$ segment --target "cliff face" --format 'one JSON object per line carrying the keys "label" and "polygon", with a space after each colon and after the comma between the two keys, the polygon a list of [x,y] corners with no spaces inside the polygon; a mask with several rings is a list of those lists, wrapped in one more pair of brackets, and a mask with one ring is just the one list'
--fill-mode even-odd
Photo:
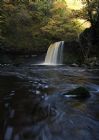
{"label": "cliff face", "polygon": [[98,54],[99,50],[99,29],[96,25],[95,27],[91,27],[86,29],[80,34],[79,39],[80,46],[82,50],[84,57],[87,57],[85,58],[90,57],[94,57],[92,56],[97,57],[99,57],[99,52]]}
{"label": "cliff face", "polygon": [[65,42],[64,47],[64,63],[84,63],[89,65],[91,62],[94,63],[98,62],[99,64],[99,23],[98,21],[96,25],[95,23],[95,26],[88,28],[85,29],[79,36],[79,37],[78,41],[75,41]]}
{"label": "cliff face", "polygon": [[78,41],[68,41],[70,42],[65,42],[64,45],[63,57],[64,59],[63,58],[63,63],[67,64],[71,64],[76,63],[77,64],[81,64],[83,60],[83,56],[81,51],[80,46]]}

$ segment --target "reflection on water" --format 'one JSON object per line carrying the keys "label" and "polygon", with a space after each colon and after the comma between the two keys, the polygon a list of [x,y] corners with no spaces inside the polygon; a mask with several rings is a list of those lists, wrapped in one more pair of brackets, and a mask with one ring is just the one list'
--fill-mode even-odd
{"label": "reflection on water", "polygon": [[[80,68],[76,68],[64,66],[38,66],[29,64],[25,65],[21,64],[23,65],[15,66],[12,65],[0,67],[0,138],[6,140],[67,140],[99,140],[99,74],[99,70],[89,70]],[[86,87],[90,91],[91,97],[85,100],[79,100],[70,98],[66,98],[63,94],[64,93],[71,89],[78,87],[78,86],[82,86]]]}

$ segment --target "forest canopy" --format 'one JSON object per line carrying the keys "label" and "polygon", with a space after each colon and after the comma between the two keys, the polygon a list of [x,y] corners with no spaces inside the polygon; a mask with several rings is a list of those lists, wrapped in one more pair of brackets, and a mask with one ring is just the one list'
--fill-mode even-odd
{"label": "forest canopy", "polygon": [[[97,0],[83,0],[78,2],[78,0],[68,1],[72,3],[67,3],[67,0],[3,0],[1,1],[0,2],[0,14],[1,12],[0,19],[0,41],[3,46],[18,48],[28,48],[39,49],[37,48],[44,49],[49,44],[55,40],[62,40],[66,41],[75,40],[77,39],[79,34],[87,27],[90,26],[88,22],[88,21],[92,24],[94,23],[92,22],[97,22],[97,19],[99,15],[97,13],[97,9],[99,10],[97,2]],[[78,5],[82,7],[79,9],[80,8],[77,9]],[[71,7],[74,5],[75,8]]]}

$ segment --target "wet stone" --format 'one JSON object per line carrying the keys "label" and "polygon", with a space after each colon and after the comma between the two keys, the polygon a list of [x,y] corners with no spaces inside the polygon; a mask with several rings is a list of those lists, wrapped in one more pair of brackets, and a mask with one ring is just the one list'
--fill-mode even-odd
{"label": "wet stone", "polygon": [[11,91],[10,96],[14,96],[15,95],[15,91]]}
{"label": "wet stone", "polygon": [[37,80],[36,82],[35,80],[34,84],[38,84]]}
{"label": "wet stone", "polygon": [[38,90],[36,90],[36,94],[40,94],[41,92]]}
{"label": "wet stone", "polygon": [[50,86],[46,85],[44,87],[45,89],[49,89],[47,88]]}
{"label": "wet stone", "polygon": [[33,81],[29,81],[29,83],[33,83]]}
{"label": "wet stone", "polygon": [[82,87],[77,87],[79,88],[76,88],[67,92],[68,93],[62,94],[66,97],[75,98],[81,99],[84,99],[90,97],[90,93],[89,92],[86,88]]}

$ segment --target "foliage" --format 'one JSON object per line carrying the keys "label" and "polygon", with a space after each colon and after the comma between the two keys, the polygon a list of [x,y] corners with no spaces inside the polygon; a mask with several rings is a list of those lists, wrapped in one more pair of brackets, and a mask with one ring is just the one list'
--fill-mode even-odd
{"label": "foliage", "polygon": [[83,11],[84,9],[84,14],[86,19],[90,21],[92,26],[94,26],[96,23],[97,25],[97,23],[99,19],[99,1],[97,0],[82,0],[83,4],[85,5]]}
{"label": "foliage", "polygon": [[94,57],[97,56],[97,51],[99,51],[99,46],[98,48],[99,44],[99,1],[97,0],[82,0],[82,1],[84,5],[83,13],[83,17],[91,23],[91,27],[89,29],[85,29],[83,33],[80,34],[80,44],[84,59],[84,61],[87,61],[91,55],[92,56]]}
{"label": "foliage", "polygon": [[43,25],[42,30],[47,34],[48,34],[54,38],[54,37],[57,38],[64,40],[68,40],[75,39],[77,36],[78,31],[79,33],[79,28],[78,28],[76,23],[75,22],[71,17],[71,11],[67,8],[66,3],[56,2],[52,4],[54,5],[53,6],[51,10],[50,9],[52,17],[48,19],[50,20],[48,22],[44,27]]}
{"label": "foliage", "polygon": [[25,1],[18,0],[12,1],[14,0],[7,0],[1,2],[0,8],[2,16],[0,16],[0,24],[1,28],[0,35],[1,41],[5,46],[15,48],[19,48],[38,49],[43,49],[47,46],[52,42],[56,40],[66,40],[64,41],[71,40],[75,40],[80,32],[81,32],[81,28],[79,26],[78,22],[76,22],[72,16],[72,13],[68,8],[65,1],[63,0],[55,0],[51,1],[43,0],[37,0],[33,1],[23,0]]}

